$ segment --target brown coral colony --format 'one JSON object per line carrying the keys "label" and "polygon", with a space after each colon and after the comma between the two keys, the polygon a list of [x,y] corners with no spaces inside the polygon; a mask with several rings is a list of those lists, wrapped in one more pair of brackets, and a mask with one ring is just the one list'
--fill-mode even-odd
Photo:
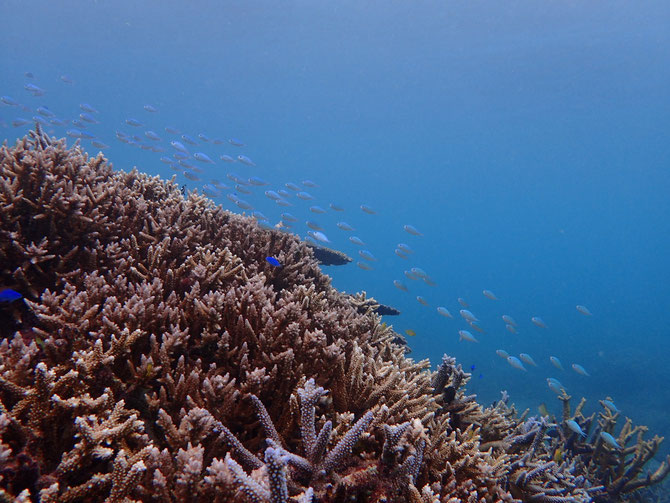
{"label": "brown coral colony", "polygon": [[[617,438],[620,450],[603,441],[602,433],[613,434],[620,414],[607,409],[587,417],[582,414],[583,402],[573,412],[564,393],[563,417],[530,417],[507,403],[507,396],[486,409],[465,391],[470,376],[447,355],[433,373],[428,362],[408,359],[398,334],[381,322],[374,299],[339,293],[320,270],[312,249],[293,235],[260,227],[252,219],[229,213],[199,194],[182,195],[177,185],[140,173],[114,171],[101,155],[90,159],[80,148],[46,137],[39,129],[17,143],[0,149],[0,283],[23,293],[23,301],[0,304],[0,501],[84,501],[397,502],[587,502],[632,501],[638,491],[663,479],[670,469],[667,461],[648,474],[644,467],[657,451],[661,438],[644,439],[645,429],[626,421]],[[589,435],[583,439],[567,426],[569,420],[577,423]],[[277,256],[283,267],[272,267],[264,259]]]}

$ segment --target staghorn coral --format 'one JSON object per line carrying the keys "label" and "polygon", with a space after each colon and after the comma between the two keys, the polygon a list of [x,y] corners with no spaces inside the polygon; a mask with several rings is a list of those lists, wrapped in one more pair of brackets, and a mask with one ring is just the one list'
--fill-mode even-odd
{"label": "staghorn coral", "polygon": [[[400,336],[379,320],[374,299],[338,293],[320,271],[312,250],[293,235],[258,227],[253,220],[229,213],[194,192],[184,197],[176,185],[136,172],[115,172],[102,156],[90,158],[77,146],[69,150],[64,142],[45,137],[38,129],[12,147],[0,149],[0,282],[24,293],[26,300],[0,307],[0,499],[26,501],[362,501],[454,502],[459,501],[585,501],[600,479],[583,462],[554,460],[552,428],[545,420],[521,417],[503,400],[485,409],[463,390],[470,376],[447,357],[437,372],[430,372],[428,362],[408,359]],[[264,259],[275,255],[283,265],[274,269]]]}
{"label": "staghorn coral", "polygon": [[[620,417],[620,412],[612,412],[601,399],[600,404],[603,410],[588,417],[583,416],[583,410],[586,400],[582,399],[572,414],[570,404],[570,396],[563,391],[559,398],[563,404],[563,414],[560,422],[553,418],[557,425],[558,434],[551,439],[548,450],[556,455],[570,459],[575,463],[578,471],[590,479],[601,484],[600,490],[593,493],[594,501],[599,502],[636,500],[635,492],[661,482],[670,472],[670,455],[658,465],[653,472],[644,473],[644,469],[656,454],[663,438],[656,436],[649,440],[643,438],[648,429],[643,426],[633,426],[632,419],[626,418],[618,434],[614,432]],[[568,420],[576,421],[588,436],[582,439],[565,425]],[[600,433],[612,434],[620,448],[609,445]]]}

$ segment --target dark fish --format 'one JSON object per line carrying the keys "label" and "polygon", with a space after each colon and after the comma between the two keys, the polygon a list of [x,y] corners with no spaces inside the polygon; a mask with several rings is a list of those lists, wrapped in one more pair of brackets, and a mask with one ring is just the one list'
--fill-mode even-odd
{"label": "dark fish", "polygon": [[275,257],[269,256],[267,258],[266,256],[266,261],[270,264],[275,267],[277,267],[281,266],[281,264]]}
{"label": "dark fish", "polygon": [[21,293],[11,289],[8,288],[0,290],[0,303],[11,303],[17,301],[23,297]]}

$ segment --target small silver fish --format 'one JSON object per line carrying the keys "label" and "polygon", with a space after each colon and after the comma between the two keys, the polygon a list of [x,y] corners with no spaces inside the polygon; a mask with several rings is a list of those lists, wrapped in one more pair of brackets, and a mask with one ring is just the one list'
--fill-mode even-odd
{"label": "small silver fish", "polygon": [[557,379],[551,378],[547,378],[547,383],[549,388],[554,392],[559,395],[561,395],[563,390],[563,387],[561,383]]}
{"label": "small silver fish", "polygon": [[31,121],[21,118],[15,118],[11,123],[13,127],[20,127],[26,125],[31,124]]}
{"label": "small silver fish", "polygon": [[618,443],[617,441],[610,433],[606,432],[601,432],[600,435],[601,439],[606,443],[612,447],[616,448],[617,449],[622,449],[622,448]]}
{"label": "small silver fish", "polygon": [[325,214],[326,212],[326,210],[319,206],[312,206],[309,208],[309,212],[310,211],[317,214]]}
{"label": "small silver fish", "polygon": [[465,320],[474,322],[479,321],[474,315],[473,313],[466,309],[460,309],[459,313]]}
{"label": "small silver fish", "polygon": [[423,236],[423,234],[412,225],[407,224],[403,226],[403,229],[408,233],[412,235],[419,236]]}
{"label": "small silver fish", "polygon": [[406,270],[405,272],[404,270],[404,274],[406,278],[414,281],[418,281],[420,278],[415,275],[411,272]]}
{"label": "small silver fish", "polygon": [[313,200],[314,198],[314,196],[313,196],[307,192],[301,191],[296,193],[296,197],[303,200]]}
{"label": "small silver fish", "polygon": [[557,357],[553,356],[550,356],[549,359],[553,366],[558,369],[560,370],[564,370],[562,365],[560,361]]}
{"label": "small silver fish", "polygon": [[24,89],[29,92],[35,97],[42,96],[47,92],[43,89],[31,83],[28,83],[24,85]]}
{"label": "small silver fish", "polygon": [[200,162],[211,164],[214,164],[214,161],[206,154],[201,152],[197,152],[193,154],[194,159],[195,159]]}
{"label": "small silver fish", "polygon": [[222,190],[227,190],[231,188],[218,180],[214,179],[213,178],[212,183],[217,189]]}
{"label": "small silver fish", "polygon": [[574,432],[583,437],[586,437],[586,435],[580,426],[576,421],[572,420],[568,420],[567,419],[566,424],[570,430]]}
{"label": "small silver fish", "polygon": [[487,289],[483,290],[483,295],[492,300],[498,300],[497,296],[490,290],[485,290]]}
{"label": "small silver fish", "polygon": [[98,124],[99,122],[98,120],[94,118],[91,114],[86,112],[83,112],[79,114],[79,118],[82,120],[91,124]]}
{"label": "small silver fish", "polygon": [[513,356],[507,356],[507,361],[511,366],[515,368],[523,371],[527,371],[520,360],[517,358]]}
{"label": "small silver fish", "polygon": [[269,198],[276,201],[282,199],[281,197],[276,191],[268,190],[269,191],[265,191],[265,196]]}
{"label": "small silver fish", "polygon": [[447,308],[440,306],[436,308],[438,309],[437,310],[438,314],[447,318],[453,318],[453,317]]}
{"label": "small silver fish", "polygon": [[149,130],[144,133],[146,137],[153,141],[161,141],[161,139],[159,135],[153,131]]}
{"label": "small silver fish", "polygon": [[421,304],[425,306],[429,306],[429,304],[427,300],[424,297],[420,296],[416,296],[416,300]]}
{"label": "small silver fish", "polygon": [[198,176],[194,173],[190,171],[186,170],[183,173],[184,177],[185,177],[190,180],[195,181],[200,181],[200,177]]}
{"label": "small silver fish", "polygon": [[354,228],[346,222],[340,221],[341,222],[337,222],[336,226],[340,229],[346,231],[354,231]]}
{"label": "small silver fish", "polygon": [[399,257],[406,260],[409,259],[409,256],[403,252],[403,251],[398,248],[397,247],[394,251],[395,254]]}
{"label": "small silver fish", "polygon": [[247,185],[247,181],[239,175],[235,173],[227,173],[226,177],[232,181],[240,185]]}
{"label": "small silver fish", "polygon": [[372,266],[365,262],[360,262],[359,260],[356,265],[360,268],[364,270],[370,271],[373,270]]}
{"label": "small silver fish", "polygon": [[253,167],[257,165],[248,157],[244,155],[238,155],[237,160],[238,158],[238,161],[246,165]]}
{"label": "small silver fish", "polygon": [[377,212],[369,206],[364,204],[360,206],[360,209],[364,212],[368,214],[374,215],[378,213]]}
{"label": "small silver fish", "polygon": [[350,236],[349,239],[349,241],[353,244],[361,246],[364,246],[365,244],[359,237],[355,236]]}
{"label": "small silver fish", "polygon": [[616,406],[611,400],[605,399],[607,400],[602,400],[602,404],[613,413],[619,413],[620,411]]}
{"label": "small silver fish", "polygon": [[533,366],[537,367],[536,363],[530,355],[525,353],[520,353],[519,357],[523,362]]}
{"label": "small silver fish", "polygon": [[41,115],[48,118],[52,118],[56,115],[46,107],[42,106],[36,109],[36,112]]}
{"label": "small silver fish", "polygon": [[406,285],[400,281],[398,280],[393,280],[393,283],[396,288],[402,291],[407,292],[408,292],[408,289]]}
{"label": "small silver fish", "polygon": [[507,351],[501,349],[497,349],[496,352],[497,355],[502,358],[506,360],[509,358],[509,355]]}
{"label": "small silver fish", "polygon": [[592,316],[592,314],[588,308],[582,305],[577,305],[576,308],[577,311],[586,316]]}
{"label": "small silver fish", "polygon": [[466,341],[478,343],[479,341],[475,338],[473,334],[466,330],[460,330],[458,331],[459,337],[459,341],[466,340]]}
{"label": "small silver fish", "polygon": [[540,317],[532,317],[531,319],[532,323],[541,328],[547,328],[547,326],[544,322]]}
{"label": "small silver fish", "polygon": [[377,261],[377,259],[370,251],[366,250],[359,250],[359,254],[364,260],[371,261]]}
{"label": "small silver fish", "polygon": [[585,376],[590,376],[590,375],[584,368],[584,367],[576,363],[573,363],[572,365],[572,369],[579,374]]}
{"label": "small silver fish", "polygon": [[330,243],[330,241],[326,235],[323,232],[319,231],[308,231],[308,234],[314,239],[318,241],[326,243]]}
{"label": "small silver fish", "polygon": [[214,186],[210,184],[204,184],[202,188],[203,194],[204,194],[209,197],[213,198],[220,197],[221,193]]}
{"label": "small silver fish", "polygon": [[317,231],[323,231],[323,229],[318,223],[311,221],[306,221],[306,225],[311,229]]}
{"label": "small silver fish", "polygon": [[414,275],[422,279],[427,278],[428,276],[426,272],[422,269],[418,267],[412,267],[410,270]]}
{"label": "small silver fish", "polygon": [[176,150],[187,155],[189,154],[189,153],[187,149],[181,142],[174,140],[170,142],[170,145]]}
{"label": "small silver fish", "polygon": [[19,106],[19,102],[12,98],[12,97],[4,95],[6,96],[0,96],[0,101],[5,104],[11,106]]}
{"label": "small silver fish", "polygon": [[97,114],[98,110],[94,107],[92,106],[87,103],[79,103],[79,107],[83,112],[87,112],[91,114]]}
{"label": "small silver fish", "polygon": [[254,208],[251,204],[244,200],[238,198],[235,202],[235,203],[240,209],[247,210],[253,210]]}
{"label": "small silver fish", "polygon": [[251,177],[247,180],[250,185],[259,186],[263,186],[268,185],[268,182],[258,177],[253,176],[255,177]]}

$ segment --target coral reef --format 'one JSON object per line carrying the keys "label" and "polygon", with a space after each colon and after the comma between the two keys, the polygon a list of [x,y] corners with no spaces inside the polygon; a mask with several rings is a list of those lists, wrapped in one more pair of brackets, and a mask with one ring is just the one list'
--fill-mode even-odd
{"label": "coral reef", "polygon": [[[402,338],[380,320],[375,299],[338,293],[320,270],[312,249],[293,235],[257,226],[253,220],[226,212],[195,192],[184,196],[176,184],[138,173],[114,171],[102,156],[90,158],[76,145],[68,150],[64,142],[48,138],[37,129],[14,146],[0,148],[0,284],[23,293],[24,300],[0,304],[0,501],[85,501],[396,502],[592,501],[607,495],[612,500],[662,479],[668,472],[665,464],[646,479],[641,472],[661,440],[643,441],[640,428],[626,426],[618,438],[624,449],[617,453],[598,440],[600,431],[613,432],[612,416],[602,416],[591,444],[573,437],[561,421],[519,415],[505,397],[486,409],[464,390],[470,375],[446,355],[436,372],[430,371],[428,362],[408,359]],[[587,428],[595,419],[582,417],[580,408],[568,416]],[[273,268],[264,258],[276,256],[283,266]]]}

